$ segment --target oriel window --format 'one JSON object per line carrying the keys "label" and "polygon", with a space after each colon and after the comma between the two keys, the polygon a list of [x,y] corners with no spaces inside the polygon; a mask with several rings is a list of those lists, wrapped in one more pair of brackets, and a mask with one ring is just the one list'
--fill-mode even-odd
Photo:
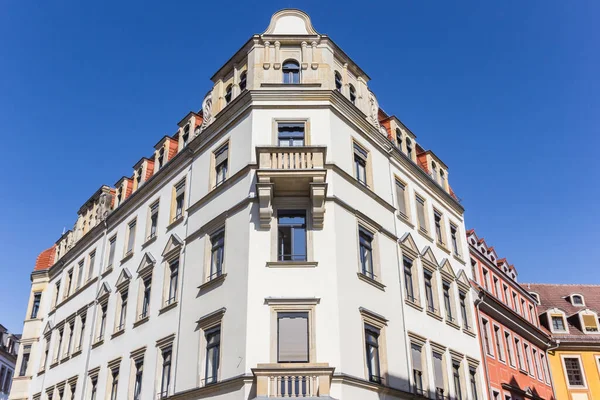
{"label": "oriel window", "polygon": [[283,75],[283,84],[296,84],[300,83],[300,68],[299,63],[294,60],[288,60],[283,63],[282,69]]}
{"label": "oriel window", "polygon": [[287,210],[278,212],[278,261],[307,261],[306,220],[306,212],[302,210]]}

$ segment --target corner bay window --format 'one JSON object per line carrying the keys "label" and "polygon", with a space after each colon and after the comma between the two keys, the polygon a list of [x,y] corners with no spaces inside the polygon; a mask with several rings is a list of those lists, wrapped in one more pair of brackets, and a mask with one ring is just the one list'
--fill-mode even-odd
{"label": "corner bay window", "polygon": [[306,219],[306,212],[302,210],[296,211],[278,211],[278,261],[307,261]]}
{"label": "corner bay window", "polygon": [[206,350],[205,377],[205,383],[207,384],[216,383],[218,378],[218,371],[220,359],[220,326],[205,331],[205,337],[207,345]]}
{"label": "corner bay window", "polygon": [[365,324],[365,337],[366,353],[368,376],[369,381],[377,383],[382,383],[382,380],[380,370],[379,343],[380,330],[370,325]]}
{"label": "corner bay window", "polygon": [[30,318],[33,319],[37,318],[38,313],[41,299],[41,292],[36,292],[34,294]]}
{"label": "corner bay window", "polygon": [[373,251],[372,247],[373,241],[373,234],[365,229],[359,226],[359,246],[361,269],[362,274],[366,275],[370,278],[375,279],[373,264]]}
{"label": "corner bay window", "polygon": [[360,183],[367,186],[366,170],[368,154],[365,150],[355,143],[354,146],[354,161],[355,177],[358,181]]}
{"label": "corner bay window", "polygon": [[278,146],[283,147],[305,146],[305,123],[278,123]]}
{"label": "corner bay window", "polygon": [[309,316],[308,312],[279,312],[277,315],[277,363],[309,363],[309,325],[308,320]]}
{"label": "corner bay window", "polygon": [[296,84],[300,83],[300,68],[299,63],[294,60],[288,60],[283,63],[282,69],[283,75],[283,84]]}
{"label": "corner bay window", "polygon": [[211,246],[211,253],[210,274],[208,280],[211,280],[221,275],[223,266],[224,254],[224,230],[220,230],[212,235],[210,238]]}

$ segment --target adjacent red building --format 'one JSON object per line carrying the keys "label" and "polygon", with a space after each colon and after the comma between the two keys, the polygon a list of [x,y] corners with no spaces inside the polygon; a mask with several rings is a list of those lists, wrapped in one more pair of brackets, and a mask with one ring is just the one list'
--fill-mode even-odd
{"label": "adjacent red building", "polygon": [[522,400],[526,399],[543,400],[554,399],[546,352],[550,345],[550,337],[539,325],[536,299],[526,290],[517,283],[517,272],[513,265],[509,265],[505,258],[499,259],[493,247],[488,247],[483,238],[478,238],[474,230],[468,230],[467,235],[474,280],[472,284],[478,293],[478,297],[475,302],[478,319],[478,325],[488,387],[488,392],[491,400]]}

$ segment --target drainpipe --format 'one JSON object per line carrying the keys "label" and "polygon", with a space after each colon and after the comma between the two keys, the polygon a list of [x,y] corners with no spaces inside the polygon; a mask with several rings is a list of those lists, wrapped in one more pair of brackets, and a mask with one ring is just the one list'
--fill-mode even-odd
{"label": "drainpipe", "polygon": [[[481,330],[481,326],[480,322],[481,318],[480,313],[480,305],[483,301],[485,297],[485,293],[480,289],[477,300],[475,299],[474,303],[476,310],[476,314],[477,320],[476,322],[478,327],[479,339],[483,337]],[[479,341],[482,357],[482,362],[484,367],[488,396],[491,400],[491,390],[489,377],[489,373],[486,358],[486,354],[484,350],[480,339]]]}
{"label": "drainpipe", "polygon": [[549,347],[546,350],[546,364],[548,372],[549,372],[551,385],[554,398],[556,399],[556,394],[554,384],[554,380],[552,375],[552,371],[549,365],[549,352],[556,349],[560,346],[560,340],[556,340],[555,345],[556,346],[552,346],[552,342],[548,342],[546,345]]}

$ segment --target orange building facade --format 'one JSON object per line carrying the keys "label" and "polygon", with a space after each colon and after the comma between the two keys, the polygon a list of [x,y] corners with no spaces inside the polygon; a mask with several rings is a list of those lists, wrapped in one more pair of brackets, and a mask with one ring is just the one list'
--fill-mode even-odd
{"label": "orange building facade", "polygon": [[493,247],[488,247],[483,238],[478,238],[474,230],[469,230],[467,234],[474,280],[472,285],[479,295],[475,302],[476,308],[481,349],[484,359],[486,378],[490,400],[550,400],[555,399],[546,351],[551,346],[551,338],[539,324],[536,299],[517,283],[517,270],[503,258],[499,259]]}

